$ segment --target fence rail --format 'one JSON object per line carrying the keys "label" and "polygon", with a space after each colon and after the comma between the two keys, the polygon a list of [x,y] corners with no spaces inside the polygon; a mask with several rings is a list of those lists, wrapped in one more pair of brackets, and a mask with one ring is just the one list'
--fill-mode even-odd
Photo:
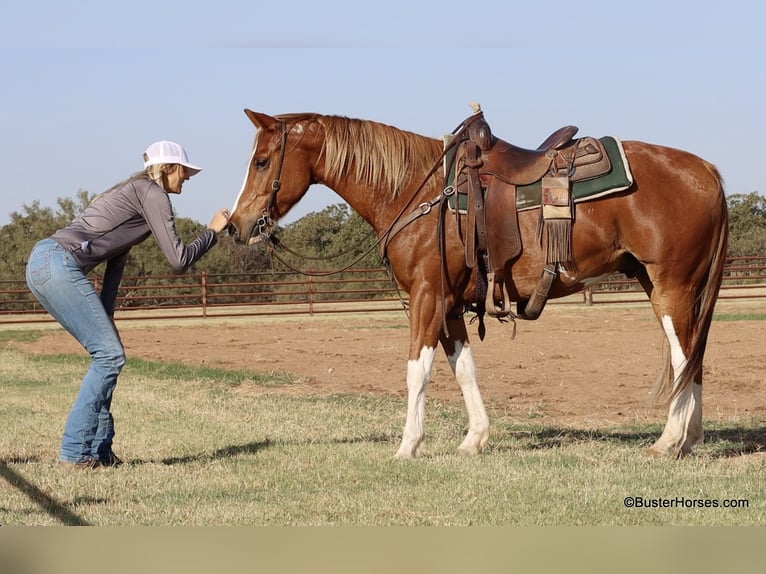
{"label": "fence rail", "polygon": [[[399,293],[383,268],[349,270],[337,278],[297,275],[290,273],[220,274],[195,274],[137,277],[124,277],[118,294],[116,318],[122,320],[284,315],[395,311],[406,305],[406,294]],[[738,257],[728,259],[719,298],[733,300],[766,298],[766,257]],[[573,296],[551,300],[549,304],[588,305],[649,302],[637,281],[616,273],[604,280]],[[54,321],[33,297],[23,280],[0,281],[0,324],[48,322]],[[101,277],[95,274],[92,279],[96,288],[100,288]]]}

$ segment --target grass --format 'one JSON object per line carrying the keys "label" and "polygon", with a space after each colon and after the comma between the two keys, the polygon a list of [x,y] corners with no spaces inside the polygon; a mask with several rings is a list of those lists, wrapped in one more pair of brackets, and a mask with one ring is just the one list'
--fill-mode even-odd
{"label": "grass", "polygon": [[0,346],[11,341],[24,342],[33,342],[43,335],[44,331],[37,329],[22,330],[16,329],[18,330],[0,330]]}
{"label": "grass", "polygon": [[766,311],[761,300],[718,300],[713,317],[713,321],[761,321],[766,320]]}
{"label": "grass", "polygon": [[[404,420],[403,401],[364,395],[290,396],[273,391],[297,381],[287,373],[257,373],[129,360],[115,392],[114,412],[117,423],[117,452],[127,463],[121,467],[90,472],[66,472],[55,465],[61,429],[87,363],[79,356],[31,356],[0,345],[0,418],[5,424],[0,440],[0,525],[92,524],[97,525],[753,525],[766,524],[765,431],[762,419],[740,419],[706,424],[707,440],[692,457],[679,461],[644,457],[644,453],[662,427],[637,423],[619,428],[595,429],[543,425],[527,420],[519,421],[489,406],[493,428],[488,450],[480,457],[463,457],[454,453],[464,434],[465,416],[461,405],[431,402],[428,408],[428,434],[423,457],[410,461],[393,461]],[[729,499],[748,501],[748,508],[706,508],[686,505],[722,503]],[[648,505],[670,504],[674,507],[625,508],[623,499],[637,496]]]}
{"label": "grass", "polygon": [[766,320],[766,314],[762,313],[716,313],[713,318],[716,321],[759,321]]}

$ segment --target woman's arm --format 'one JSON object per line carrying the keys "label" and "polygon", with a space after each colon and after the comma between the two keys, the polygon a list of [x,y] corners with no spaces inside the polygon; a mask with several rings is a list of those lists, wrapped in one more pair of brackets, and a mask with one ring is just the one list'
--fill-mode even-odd
{"label": "woman's arm", "polygon": [[108,260],[106,265],[100,297],[102,303],[107,314],[111,317],[114,315],[115,303],[118,290],[123,274],[129,251],[126,251]]}

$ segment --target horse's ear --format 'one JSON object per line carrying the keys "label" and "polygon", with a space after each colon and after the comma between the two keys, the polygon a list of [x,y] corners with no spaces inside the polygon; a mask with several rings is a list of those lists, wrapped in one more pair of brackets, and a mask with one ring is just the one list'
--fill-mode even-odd
{"label": "horse's ear", "polygon": [[279,122],[274,118],[266,114],[255,112],[251,110],[246,108],[244,111],[245,113],[251,121],[257,128],[264,129],[268,128],[270,126],[274,125]]}

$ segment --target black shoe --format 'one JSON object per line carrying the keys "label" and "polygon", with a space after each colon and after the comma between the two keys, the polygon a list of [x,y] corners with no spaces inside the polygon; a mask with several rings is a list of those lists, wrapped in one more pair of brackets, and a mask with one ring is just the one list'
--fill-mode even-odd
{"label": "black shoe", "polygon": [[75,462],[62,460],[58,460],[58,465],[64,468],[71,470],[96,469],[101,467],[104,465],[98,460],[93,458]]}
{"label": "black shoe", "polygon": [[108,467],[116,467],[122,465],[123,461],[116,455],[112,452],[110,452],[105,459],[99,459],[98,461],[101,466]]}

